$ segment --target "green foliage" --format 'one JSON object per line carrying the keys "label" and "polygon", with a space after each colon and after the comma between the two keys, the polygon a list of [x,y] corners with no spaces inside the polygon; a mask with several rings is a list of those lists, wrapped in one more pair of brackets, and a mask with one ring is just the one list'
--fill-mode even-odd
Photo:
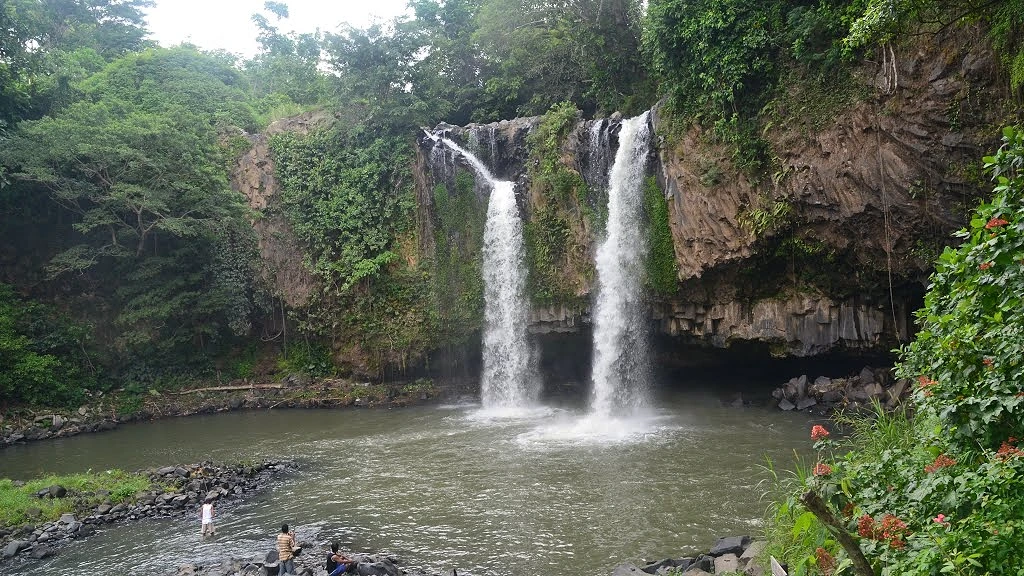
{"label": "green foliage", "polygon": [[524,227],[524,240],[529,273],[528,284],[532,300],[544,304],[574,302],[578,297],[578,284],[594,272],[583,237],[588,220],[593,226],[594,215],[586,205],[587,187],[580,174],[562,160],[562,146],[577,122],[579,113],[571,103],[563,102],[552,107],[541,119],[537,126],[527,137],[530,158],[528,171],[535,196],[539,200]]}
{"label": "green foliage", "polygon": [[[320,61],[323,38],[319,30],[313,33],[282,33],[264,14],[253,14],[252,19],[257,28],[260,51],[255,57],[242,63],[254,98],[285,99],[297,106],[306,106],[318,104],[325,100],[328,90],[328,80],[318,69]],[[288,18],[287,5],[275,2],[265,2],[265,8],[277,21]]]}
{"label": "green foliage", "polygon": [[394,233],[403,231],[408,224],[408,215],[412,202],[411,185],[404,176],[411,164],[411,151],[407,142],[398,138],[374,137],[360,130],[337,127],[332,130],[321,130],[306,136],[285,133],[273,136],[270,145],[275,160],[276,172],[281,184],[284,210],[296,233],[308,246],[308,268],[324,279],[336,294],[346,293],[359,282],[379,275],[382,269],[398,257],[392,249]]}
{"label": "green foliage", "polygon": [[85,351],[89,336],[87,328],[76,324],[46,306],[19,298],[9,286],[0,283],[0,405],[16,402],[27,402],[56,406],[73,406],[82,399],[82,389],[96,383],[91,370],[91,359]]}
{"label": "green foliage", "polygon": [[678,271],[669,218],[668,202],[654,177],[650,177],[645,181],[644,194],[645,209],[648,219],[648,239],[649,247],[646,265],[646,282],[657,295],[670,296],[676,293],[678,285]]}
{"label": "green foliage", "polygon": [[[876,402],[874,414],[837,419],[850,433],[842,442],[818,436],[818,465],[791,493],[815,490],[846,523],[846,530],[858,536],[859,547],[877,573],[916,576],[943,574],[1011,575],[1019,572],[1017,540],[1024,529],[1024,451],[1017,446],[1022,433],[1022,378],[1021,263],[1024,259],[1024,229],[1019,216],[1024,206],[1024,131],[1007,127],[1000,151],[984,160],[996,183],[993,200],[980,205],[969,229],[959,232],[965,243],[942,254],[918,318],[922,328],[913,343],[901,351],[900,377],[913,378],[912,419],[907,412],[885,412]],[[783,551],[791,567],[813,563],[804,550]],[[823,530],[813,517],[793,533],[806,538]],[[840,570],[850,562],[838,548],[826,545],[827,552],[838,557]],[[776,530],[786,522],[777,519]]]}
{"label": "green foliage", "polygon": [[792,206],[787,200],[773,200],[766,192],[758,197],[755,205],[749,206],[738,214],[737,219],[739,225],[753,236],[757,237],[777,231],[789,225]]}
{"label": "green foliage", "polygon": [[288,347],[285,353],[280,356],[277,361],[277,372],[283,376],[296,373],[304,374],[314,377],[324,377],[334,373],[334,364],[331,357],[331,350],[321,343],[302,342]]}
{"label": "green foliage", "polygon": [[1018,353],[1024,343],[1024,320],[1019,312],[1024,306],[1019,296],[1024,290],[1024,276],[1021,272],[1021,263],[1024,258],[1024,235],[1020,216],[1024,209],[1024,131],[1007,127],[1004,131],[1004,143],[996,155],[985,158],[986,169],[997,181],[992,201],[980,205],[968,228],[957,234],[965,241],[958,249],[947,248],[939,259],[923,309],[917,313],[921,328],[917,338],[904,353],[903,374],[910,377],[923,375],[938,382],[923,403],[937,412],[959,447],[978,446],[994,449],[1008,436],[1024,437],[1024,398],[1020,384],[1024,377],[1024,365]]}
{"label": "green foliage", "polygon": [[483,236],[487,210],[475,197],[473,176],[465,172],[458,172],[455,189],[451,194],[443,184],[435,187],[433,197],[437,222],[434,227],[435,256],[434,293],[437,299],[437,313],[442,342],[456,342],[481,326],[483,318],[484,289],[482,275],[482,258]]}
{"label": "green foliage", "polygon": [[[59,518],[61,514],[75,511],[77,497],[69,496],[65,498],[53,499],[39,499],[34,494],[53,485],[61,485],[71,493],[77,493],[85,505],[94,506],[103,502],[107,497],[96,496],[95,492],[102,490],[108,491],[110,501],[116,504],[128,500],[137,493],[149,489],[151,483],[146,475],[115,470],[96,473],[89,472],[62,476],[52,475],[28,481],[21,486],[17,486],[9,479],[0,479],[0,527],[15,527],[34,521],[53,521]],[[40,515],[34,519],[27,514],[30,509],[40,510]]]}

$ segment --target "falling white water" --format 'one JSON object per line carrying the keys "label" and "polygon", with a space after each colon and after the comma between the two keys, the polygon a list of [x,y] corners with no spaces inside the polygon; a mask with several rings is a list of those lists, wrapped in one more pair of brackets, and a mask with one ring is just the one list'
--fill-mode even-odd
{"label": "falling white water", "polygon": [[647,247],[642,225],[643,183],[647,162],[649,141],[648,114],[623,121],[619,135],[619,145],[610,174],[607,230],[605,240],[598,248],[596,259],[598,286],[594,315],[594,361],[592,371],[591,409],[595,416],[603,418],[627,414],[644,405],[648,377],[646,336],[642,318],[642,291],[643,263]]}
{"label": "falling white water", "polygon": [[444,144],[462,155],[491,188],[484,234],[483,257],[483,275],[485,291],[485,322],[481,398],[484,410],[498,412],[527,408],[536,403],[539,393],[540,379],[535,375],[528,343],[529,306],[526,299],[523,230],[514,193],[514,182],[496,180],[488,169],[478,158],[447,138],[439,138]]}

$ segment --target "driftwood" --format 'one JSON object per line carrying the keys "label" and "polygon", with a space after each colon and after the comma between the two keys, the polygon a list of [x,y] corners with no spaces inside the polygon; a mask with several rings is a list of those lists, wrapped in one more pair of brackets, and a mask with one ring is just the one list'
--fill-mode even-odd
{"label": "driftwood", "polygon": [[177,392],[176,394],[181,395],[202,392],[234,391],[256,389],[279,389],[284,388],[284,384],[254,384],[250,385],[230,385],[199,388]]}
{"label": "driftwood", "polygon": [[846,529],[844,525],[832,514],[827,505],[815,491],[811,490],[802,495],[800,499],[806,508],[811,512],[835,535],[837,540],[853,563],[854,570],[858,576],[875,576],[870,564],[861,550],[858,544]]}

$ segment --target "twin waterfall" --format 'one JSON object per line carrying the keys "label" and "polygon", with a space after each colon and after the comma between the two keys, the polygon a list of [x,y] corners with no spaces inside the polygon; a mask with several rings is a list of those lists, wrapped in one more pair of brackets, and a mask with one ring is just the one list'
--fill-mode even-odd
{"label": "twin waterfall", "polygon": [[598,289],[594,309],[594,356],[592,374],[591,408],[595,415],[607,417],[616,415],[616,411],[635,409],[644,405],[648,378],[646,332],[643,322],[642,283],[647,246],[642,215],[644,193],[643,189],[649,142],[648,116],[646,112],[641,116],[623,121],[619,135],[619,143],[608,181],[608,217],[605,241],[598,248],[596,258]]}
{"label": "twin waterfall", "polygon": [[[641,407],[645,404],[648,376],[646,334],[643,318],[643,265],[647,250],[643,221],[643,186],[649,148],[648,112],[640,116],[622,121],[618,137],[619,145],[609,174],[588,175],[588,180],[608,180],[607,232],[596,253],[598,285],[594,309],[594,362],[592,372],[591,412],[598,417],[611,418]],[[515,198],[513,182],[496,180],[479,159],[450,140],[428,133],[431,138],[462,155],[490,189],[483,249],[483,276],[485,288],[485,322],[481,398],[485,410],[502,410],[526,408],[537,403],[540,390],[540,379],[531,356],[528,340],[529,304],[525,289],[525,269],[522,224]],[[596,122],[589,138],[592,148],[607,149],[607,134],[601,131],[602,122]],[[607,162],[592,162],[590,167],[606,170]]]}
{"label": "twin waterfall", "polygon": [[536,403],[540,389],[540,379],[531,360],[528,338],[529,303],[526,297],[524,253],[522,224],[515,198],[513,182],[496,180],[484,164],[475,156],[447,138],[440,138],[441,142],[463,156],[490,188],[490,196],[484,233],[482,272],[483,270],[485,305],[485,323],[481,396],[484,407],[488,409],[520,408]]}

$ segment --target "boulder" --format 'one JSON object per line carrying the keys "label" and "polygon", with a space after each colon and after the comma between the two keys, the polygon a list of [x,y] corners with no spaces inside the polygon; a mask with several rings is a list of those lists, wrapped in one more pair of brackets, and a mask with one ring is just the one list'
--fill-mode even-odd
{"label": "boulder", "polygon": [[671,559],[664,559],[659,561],[648,564],[640,568],[644,572],[650,574],[656,574],[659,568],[666,567],[676,567],[675,561]]}
{"label": "boulder", "polygon": [[786,398],[783,398],[778,404],[778,409],[785,411],[790,411],[795,410],[796,406]]}
{"label": "boulder", "polygon": [[173,474],[176,468],[172,466],[163,467],[158,469],[156,473],[162,476],[165,476]]}
{"label": "boulder", "polygon": [[65,513],[60,516],[59,523],[69,524],[78,520],[75,515],[71,513]]}
{"label": "boulder", "polygon": [[730,537],[720,538],[708,553],[711,556],[715,557],[727,554],[732,554],[741,555],[750,543],[751,539],[749,536],[734,536]]}
{"label": "boulder", "polygon": [[832,379],[824,376],[818,376],[810,388],[810,394],[819,398],[825,393],[833,389]]}
{"label": "boulder", "polygon": [[750,543],[749,545],[740,557],[741,563],[748,563],[762,553],[766,545],[765,541],[760,540]]}
{"label": "boulder", "polygon": [[356,569],[356,574],[363,576],[402,576],[402,572],[391,561],[384,559],[380,559],[375,562],[358,562]]}
{"label": "boulder", "polygon": [[53,485],[48,488],[49,494],[51,498],[64,498],[67,494],[67,490],[63,486],[57,485]]}
{"label": "boulder", "polygon": [[864,386],[864,393],[867,399],[881,399],[884,394],[884,390],[882,386],[876,382],[872,382]]}
{"label": "boulder", "polygon": [[21,540],[16,540],[7,544],[2,553],[3,558],[10,558],[15,556],[22,550],[29,546],[29,542]]}
{"label": "boulder", "polygon": [[861,385],[866,385],[871,384],[876,382],[874,372],[871,367],[866,366],[859,372],[859,378]]}
{"label": "boulder", "polygon": [[29,555],[35,559],[42,559],[52,555],[54,551],[51,547],[43,545],[36,545],[31,551]]}
{"label": "boulder", "polygon": [[720,574],[734,572],[738,571],[740,567],[739,557],[734,553],[728,553],[715,558],[715,574]]}
{"label": "boulder", "polygon": [[42,510],[38,508],[34,507],[30,507],[25,509],[24,513],[28,518],[33,519],[40,517],[42,514]]}
{"label": "boulder", "polygon": [[714,557],[707,555],[701,555],[694,559],[694,560],[687,569],[687,573],[692,570],[698,570],[711,573],[714,568]]}
{"label": "boulder", "polygon": [[112,508],[112,506],[108,504],[100,504],[96,509],[96,514],[100,515],[104,515],[110,512]]}
{"label": "boulder", "polygon": [[66,424],[67,420],[60,415],[53,415],[52,420],[52,427],[54,430],[58,430],[62,428]]}
{"label": "boulder", "polygon": [[812,407],[817,405],[817,401],[811,397],[807,397],[798,401],[796,405],[797,410],[804,410]]}

